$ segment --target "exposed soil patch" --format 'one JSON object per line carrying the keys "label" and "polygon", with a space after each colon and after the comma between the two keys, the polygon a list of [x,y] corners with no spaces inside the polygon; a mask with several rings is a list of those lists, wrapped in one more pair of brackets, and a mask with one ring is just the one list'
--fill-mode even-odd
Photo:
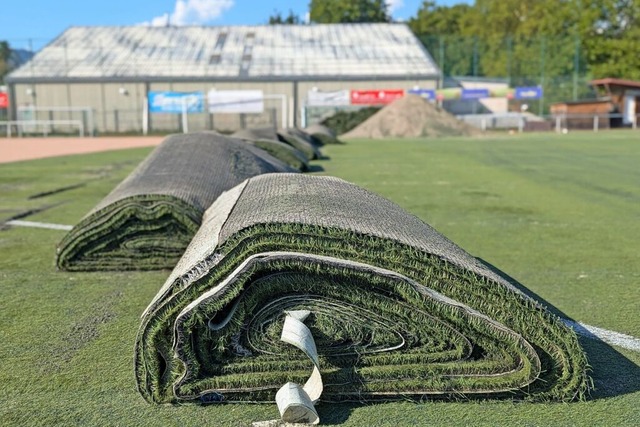
{"label": "exposed soil patch", "polygon": [[18,220],[23,219],[30,216],[47,210],[61,205],[68,202],[63,201],[57,203],[46,205],[36,208],[31,209],[17,213],[10,217],[0,223],[0,231],[7,228],[6,222],[14,220]]}
{"label": "exposed soil patch", "polygon": [[68,332],[63,335],[60,345],[52,350],[50,356],[47,361],[43,366],[47,371],[56,371],[60,369],[73,358],[76,353],[100,336],[100,326],[112,321],[117,317],[113,307],[124,294],[119,290],[105,296],[100,302],[95,304],[88,310],[89,314],[82,318],[70,324]]}
{"label": "exposed soil patch", "polygon": [[43,192],[37,193],[28,197],[28,200],[31,200],[48,196],[75,189],[83,187],[87,184],[85,183],[78,183],[80,184],[76,184],[55,189]]}

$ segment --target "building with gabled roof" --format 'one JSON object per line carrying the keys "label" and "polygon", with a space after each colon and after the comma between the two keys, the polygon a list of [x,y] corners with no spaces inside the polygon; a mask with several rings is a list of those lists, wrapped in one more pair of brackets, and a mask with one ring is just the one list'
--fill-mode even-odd
{"label": "building with gabled roof", "polygon": [[[284,109],[278,99],[271,102],[276,123],[300,123],[297,116],[309,90],[379,89],[420,87],[435,88],[441,73],[430,55],[404,23],[374,23],[369,24],[352,24],[152,27],[148,26],[110,27],[71,27],[47,45],[30,60],[7,77],[13,117],[17,117],[19,110],[28,107],[87,107],[95,112],[94,128],[100,132],[140,130],[143,116],[142,110],[148,93],[154,91],[190,92],[194,91],[260,89],[266,94],[282,95],[288,100],[290,117],[283,119]],[[217,128],[216,117],[203,113],[189,115],[189,129]],[[147,119],[152,130],[175,130],[177,120],[167,115],[154,115]],[[49,111],[49,118],[58,113]]]}

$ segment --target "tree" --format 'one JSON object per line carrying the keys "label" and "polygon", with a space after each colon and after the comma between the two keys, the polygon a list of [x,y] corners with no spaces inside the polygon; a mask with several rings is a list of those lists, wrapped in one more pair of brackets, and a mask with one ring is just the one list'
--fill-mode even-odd
{"label": "tree", "polygon": [[390,22],[391,18],[388,12],[388,6],[385,0],[311,0],[309,7],[310,11],[310,21],[316,23],[357,23],[380,22]]}
{"label": "tree", "polygon": [[289,10],[289,15],[283,18],[281,11],[275,10],[273,15],[269,17],[268,25],[296,25],[302,23],[302,19],[291,10]]}
{"label": "tree", "polygon": [[0,82],[3,82],[6,74],[11,70],[10,63],[11,49],[7,41],[0,41]]}
{"label": "tree", "polygon": [[466,34],[476,36],[480,45],[480,67],[485,74],[491,76],[525,76],[537,80],[546,76],[571,75],[574,65],[574,59],[576,50],[577,24],[579,13],[576,13],[578,0],[477,0],[463,30]]}
{"label": "tree", "polygon": [[459,4],[449,7],[436,5],[435,1],[424,1],[418,11],[416,16],[408,21],[408,25],[420,39],[427,49],[431,53],[445,75],[468,75],[474,73],[474,57],[473,53],[474,47],[474,39],[464,34],[464,28],[469,15],[472,11],[472,7],[466,4]]}
{"label": "tree", "polygon": [[640,48],[638,42],[640,38],[640,0],[583,0],[583,6],[590,14],[590,19],[581,24],[581,36],[590,66],[590,70],[595,77],[616,77],[640,80]]}
{"label": "tree", "polygon": [[471,10],[471,6],[464,4],[458,4],[450,7],[442,6],[437,6],[435,1],[423,1],[422,6],[418,9],[416,17],[410,19],[408,24],[415,34],[426,36],[458,36],[462,34],[462,28],[465,23],[465,19]]}

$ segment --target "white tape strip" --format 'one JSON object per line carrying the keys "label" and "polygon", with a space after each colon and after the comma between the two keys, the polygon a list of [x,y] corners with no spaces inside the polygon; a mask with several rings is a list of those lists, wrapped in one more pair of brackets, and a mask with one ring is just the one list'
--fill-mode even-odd
{"label": "white tape strip", "polygon": [[74,226],[68,225],[54,224],[28,221],[18,220],[11,220],[4,223],[13,226],[17,226],[28,227],[49,229],[58,230],[63,230],[67,231],[71,230]]}
{"label": "white tape strip", "polygon": [[281,336],[281,340],[302,350],[312,361],[314,365],[313,372],[303,387],[293,382],[286,383],[276,394],[276,401],[283,423],[295,423],[318,424],[320,419],[314,406],[322,392],[323,386],[319,368],[319,363],[316,346],[311,332],[303,322],[311,313],[306,310],[287,312]]}

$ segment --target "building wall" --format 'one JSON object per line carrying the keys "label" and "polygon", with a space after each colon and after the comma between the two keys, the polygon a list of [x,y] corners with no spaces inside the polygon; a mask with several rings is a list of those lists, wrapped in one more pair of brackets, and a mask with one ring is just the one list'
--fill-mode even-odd
{"label": "building wall", "polygon": [[[40,84],[16,84],[14,93],[16,98],[17,118],[24,120],[34,119],[39,120],[78,120],[82,122],[87,132],[95,131],[99,133],[110,132],[140,132],[142,128],[142,112],[145,94],[145,85],[141,83],[82,83],[58,84],[42,83]],[[61,132],[70,132],[76,128],[63,125],[53,125],[50,130]],[[75,111],[70,111],[72,107]],[[77,111],[82,109],[86,111]]]}
{"label": "building wall", "polygon": [[[20,111],[18,119],[57,120],[78,120],[83,122],[86,132],[92,129],[97,133],[143,132],[143,110],[147,91],[178,91],[182,92],[201,91],[207,92],[212,89],[223,90],[263,90],[266,95],[286,95],[285,121],[288,126],[295,121],[299,127],[301,120],[301,111],[309,91],[314,87],[322,91],[357,89],[410,89],[416,86],[423,88],[436,89],[437,80],[408,80],[312,81],[296,82],[288,81],[266,82],[182,82],[118,83],[58,83],[14,84],[15,104]],[[219,114],[212,115],[207,113],[188,115],[188,131],[214,129],[229,132],[245,127],[275,124],[280,128],[283,123],[283,107],[281,99],[267,99],[265,103],[265,113],[257,115]],[[150,131],[155,132],[176,132],[181,130],[182,122],[179,114],[151,114],[149,118]],[[32,111],[29,106],[38,108],[53,107],[57,109],[73,107],[92,111]],[[50,131],[71,132],[74,128],[63,126],[54,126]]]}

